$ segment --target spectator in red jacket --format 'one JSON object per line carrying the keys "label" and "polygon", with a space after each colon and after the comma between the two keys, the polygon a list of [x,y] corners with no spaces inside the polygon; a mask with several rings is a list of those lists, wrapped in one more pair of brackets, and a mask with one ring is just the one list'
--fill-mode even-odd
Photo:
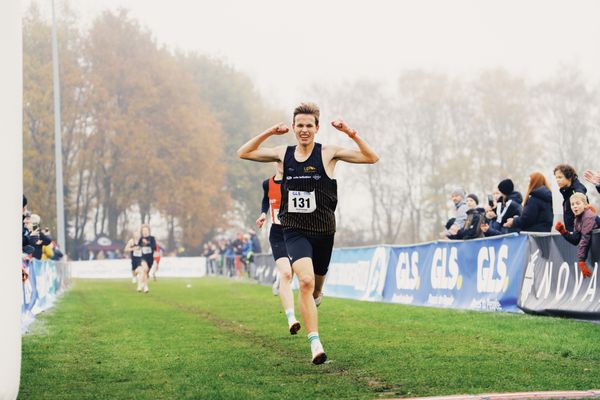
{"label": "spectator in red jacket", "polygon": [[569,232],[561,222],[557,222],[556,227],[557,231],[569,242],[574,245],[578,246],[577,251],[578,266],[585,278],[589,277],[593,274],[586,264],[587,255],[591,246],[591,241],[592,231],[600,226],[600,221],[596,214],[596,210],[588,204],[587,197],[585,194],[577,192],[570,197],[571,208],[575,217],[573,232]]}

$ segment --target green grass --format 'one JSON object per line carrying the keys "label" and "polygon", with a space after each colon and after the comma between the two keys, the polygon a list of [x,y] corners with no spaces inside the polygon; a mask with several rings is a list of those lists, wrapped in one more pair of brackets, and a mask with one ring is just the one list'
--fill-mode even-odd
{"label": "green grass", "polygon": [[326,298],[319,310],[321,338],[331,361],[321,366],[312,366],[305,330],[296,336],[289,335],[285,318],[278,299],[272,296],[269,287],[220,279],[162,279],[152,285],[149,295],[137,294],[129,281],[77,281],[52,311],[39,316],[31,332],[23,337],[22,375],[19,399],[268,399],[293,398],[304,399],[404,397],[456,394],[545,390],[580,390],[600,388],[600,326],[571,320],[522,315],[468,312]]}

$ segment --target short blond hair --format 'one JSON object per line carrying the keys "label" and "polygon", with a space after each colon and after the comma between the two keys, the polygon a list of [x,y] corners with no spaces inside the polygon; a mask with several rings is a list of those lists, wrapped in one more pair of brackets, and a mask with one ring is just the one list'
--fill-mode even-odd
{"label": "short blond hair", "polygon": [[295,117],[300,114],[312,115],[315,119],[315,123],[318,127],[319,124],[320,110],[316,104],[312,103],[305,103],[303,102],[294,109],[293,117],[293,121],[295,124]]}
{"label": "short blond hair", "polygon": [[588,203],[588,199],[586,195],[586,194],[579,192],[575,192],[574,194],[570,196],[569,201],[571,202],[574,200],[580,200],[585,204],[587,205]]}

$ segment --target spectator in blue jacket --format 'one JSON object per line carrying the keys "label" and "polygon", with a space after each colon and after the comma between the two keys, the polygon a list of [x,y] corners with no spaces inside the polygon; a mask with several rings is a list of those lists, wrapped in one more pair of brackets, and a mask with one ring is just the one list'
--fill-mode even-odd
{"label": "spectator in blue jacket", "polygon": [[574,228],[574,224],[575,216],[570,205],[570,197],[577,192],[586,194],[587,190],[583,184],[578,180],[578,176],[575,169],[571,166],[567,164],[560,164],[555,167],[553,171],[558,185],[563,198],[563,213],[564,225],[567,230],[571,232]]}
{"label": "spectator in blue jacket", "polygon": [[596,171],[586,170],[584,173],[584,179],[589,182],[595,185],[597,191],[600,193],[600,171]]}
{"label": "spectator in blue jacket", "polygon": [[549,185],[543,174],[539,172],[535,172],[530,175],[529,186],[526,193],[521,216],[517,216],[508,219],[504,226],[517,231],[540,232],[550,232],[552,228],[553,217],[552,198],[552,193]]}
{"label": "spectator in blue jacket", "polygon": [[487,237],[514,232],[515,230],[504,226],[507,222],[509,218],[513,218],[516,216],[520,216],[522,211],[522,206],[521,204],[523,200],[521,193],[514,190],[514,182],[510,179],[503,179],[498,185],[498,191],[502,194],[496,205],[495,211],[486,213],[486,218],[488,219],[488,223],[482,225],[482,230],[485,236]]}

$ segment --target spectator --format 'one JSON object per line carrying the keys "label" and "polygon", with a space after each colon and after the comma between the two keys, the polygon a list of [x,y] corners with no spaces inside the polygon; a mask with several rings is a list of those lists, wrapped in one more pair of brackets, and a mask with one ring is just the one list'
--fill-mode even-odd
{"label": "spectator", "polygon": [[454,221],[449,220],[446,225],[446,227],[450,224],[450,227],[440,233],[441,238],[449,238],[449,237],[457,234],[459,230],[463,227],[467,219],[467,207],[464,199],[466,194],[465,190],[462,188],[456,188],[451,194],[451,199],[454,204],[455,208],[456,215],[453,220]]}
{"label": "spectator", "polygon": [[32,254],[33,258],[40,260],[42,258],[43,246],[51,244],[52,238],[44,234],[41,230],[40,226],[41,220],[40,216],[36,214],[32,214],[30,218],[30,227],[29,244],[35,247]]}
{"label": "spectator", "polygon": [[584,173],[584,179],[591,183],[595,185],[597,191],[600,193],[600,171],[596,171],[586,170]]}
{"label": "spectator", "polygon": [[460,239],[465,240],[479,238],[484,236],[481,229],[481,225],[484,219],[484,209],[478,207],[479,203],[478,197],[474,194],[469,194],[466,198],[467,213],[466,211],[467,218],[463,227],[461,227],[455,235],[448,236],[451,239],[459,240]]}
{"label": "spectator", "polygon": [[254,254],[258,254],[262,253],[262,250],[260,241],[256,234],[256,232],[252,229],[251,228],[248,232],[249,237],[250,235],[250,240],[252,244],[252,251]]}
{"label": "spectator", "polygon": [[513,228],[504,227],[509,218],[513,218],[520,215],[522,211],[522,204],[523,199],[521,194],[514,190],[514,184],[511,179],[503,179],[498,185],[498,190],[501,195],[497,201],[495,210],[491,210],[486,213],[486,223],[481,226],[483,233],[487,237],[514,232]]}
{"label": "spectator", "polygon": [[560,164],[555,167],[553,172],[563,198],[563,218],[565,227],[570,233],[574,228],[574,221],[575,217],[570,205],[570,197],[577,192],[586,194],[587,190],[583,184],[578,180],[578,176],[574,168],[567,164]]}
{"label": "spectator", "polygon": [[570,243],[577,246],[577,252],[578,266],[585,278],[590,277],[592,273],[586,264],[587,255],[592,241],[592,231],[600,226],[600,220],[596,214],[596,210],[588,204],[587,196],[583,193],[577,192],[570,197],[570,203],[574,216],[574,229],[572,233],[559,221],[556,225],[556,230]]}
{"label": "spectator", "polygon": [[553,217],[552,198],[552,193],[549,185],[543,174],[539,172],[535,172],[530,175],[530,180],[523,205],[523,210],[521,216],[517,216],[508,219],[504,226],[517,231],[540,232],[550,232],[552,228]]}
{"label": "spectator", "polygon": [[60,248],[57,242],[53,240],[52,243],[53,251],[53,255],[51,258],[52,260],[57,261],[61,260],[64,256],[64,255],[60,249]]}
{"label": "spectator", "polygon": [[30,232],[31,224],[30,219],[31,215],[29,211],[27,211],[24,205],[23,221],[22,242],[22,252],[26,254],[32,254],[34,250],[33,246],[30,245],[30,238],[31,230]]}

